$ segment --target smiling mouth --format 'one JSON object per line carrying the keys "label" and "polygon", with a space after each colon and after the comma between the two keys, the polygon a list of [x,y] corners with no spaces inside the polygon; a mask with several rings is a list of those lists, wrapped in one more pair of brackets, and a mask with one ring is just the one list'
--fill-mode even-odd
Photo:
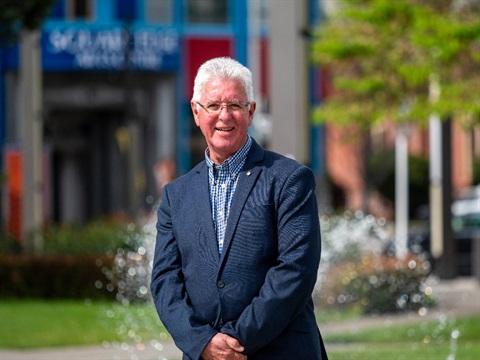
{"label": "smiling mouth", "polygon": [[233,130],[234,128],[232,127],[230,128],[216,128],[217,131],[224,132],[229,132]]}

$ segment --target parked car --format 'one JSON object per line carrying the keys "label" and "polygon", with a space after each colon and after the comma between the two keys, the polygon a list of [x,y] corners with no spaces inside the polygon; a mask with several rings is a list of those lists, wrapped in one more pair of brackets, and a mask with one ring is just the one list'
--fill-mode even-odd
{"label": "parked car", "polygon": [[472,254],[474,241],[480,241],[480,184],[463,190],[452,204],[451,208],[452,214],[452,227],[454,236],[457,259],[456,257],[458,273],[460,275],[472,275]]}
{"label": "parked car", "polygon": [[[472,275],[473,271],[473,258],[472,254],[474,250],[474,241],[480,242],[480,212],[478,213],[470,213],[454,217],[452,223],[456,252],[457,256],[456,258],[458,273],[458,275]],[[480,247],[480,244],[476,245]]]}
{"label": "parked car", "polygon": [[480,214],[480,185],[475,185],[477,186],[467,188],[460,192],[459,196],[453,202],[451,208],[453,218],[454,217],[461,217],[465,215]]}

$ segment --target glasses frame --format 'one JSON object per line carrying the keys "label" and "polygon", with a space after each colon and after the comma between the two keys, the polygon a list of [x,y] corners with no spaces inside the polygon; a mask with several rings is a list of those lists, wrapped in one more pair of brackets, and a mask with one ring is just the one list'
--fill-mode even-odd
{"label": "glasses frame", "polygon": [[[218,110],[217,111],[209,110],[208,109],[205,105],[197,101],[194,102],[204,109],[207,113],[211,115],[214,114],[219,115],[221,112],[223,107],[226,107],[227,111],[227,112],[231,113],[231,111],[229,107],[231,105],[228,103],[219,103],[220,106]],[[239,104],[246,108],[250,106],[252,103],[253,102],[241,103],[243,102],[238,102],[238,104]],[[243,107],[242,110],[244,110]],[[211,102],[214,103],[216,102]],[[242,114],[244,113],[243,111]]]}

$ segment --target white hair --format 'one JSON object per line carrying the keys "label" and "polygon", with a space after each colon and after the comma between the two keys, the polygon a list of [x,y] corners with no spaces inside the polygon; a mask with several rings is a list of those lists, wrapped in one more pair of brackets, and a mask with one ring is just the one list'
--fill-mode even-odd
{"label": "white hair", "polygon": [[199,67],[194,83],[192,101],[200,101],[205,85],[212,80],[218,78],[235,80],[239,81],[243,85],[248,102],[254,101],[253,87],[252,74],[250,70],[234,59],[227,57],[219,57],[208,60]]}

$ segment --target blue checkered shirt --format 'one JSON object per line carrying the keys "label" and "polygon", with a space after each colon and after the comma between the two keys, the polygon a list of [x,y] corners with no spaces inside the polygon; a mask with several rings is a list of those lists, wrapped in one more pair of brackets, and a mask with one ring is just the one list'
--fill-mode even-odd
{"label": "blue checkered shirt", "polygon": [[219,254],[222,254],[225,232],[230,208],[234,193],[238,180],[238,176],[245,163],[247,154],[252,144],[252,138],[248,136],[246,143],[233,155],[226,160],[220,165],[214,163],[209,156],[210,153],[208,147],[205,153],[206,163],[209,169],[209,177],[210,199],[214,224],[216,232]]}

